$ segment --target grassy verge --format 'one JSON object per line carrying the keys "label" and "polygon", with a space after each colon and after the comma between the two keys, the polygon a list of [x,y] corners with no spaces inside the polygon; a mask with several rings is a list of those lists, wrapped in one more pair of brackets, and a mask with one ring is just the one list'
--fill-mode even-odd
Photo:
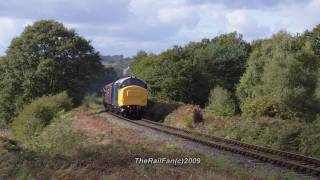
{"label": "grassy verge", "polygon": [[166,117],[164,122],[169,125],[181,128],[191,129],[203,133],[219,136],[224,138],[233,139],[252,144],[274,148],[286,151],[289,151],[315,157],[320,158],[320,143],[318,140],[320,137],[320,119],[313,122],[304,122],[292,120],[284,120],[273,118],[264,117],[254,118],[237,116],[227,117],[215,115],[209,112],[202,112],[204,121],[198,123],[193,117],[195,107],[190,105],[181,106],[181,107]]}
{"label": "grassy verge", "polygon": [[72,155],[66,156],[56,154],[52,156],[48,154],[34,152],[19,148],[15,143],[3,139],[1,140],[0,173],[0,177],[4,179],[12,178],[17,179],[26,179],[30,178],[43,179],[49,179],[53,178],[64,179],[125,179],[129,177],[136,179],[201,179],[263,179],[257,175],[251,175],[224,164],[223,161],[202,156],[203,155],[188,154],[188,157],[200,157],[202,161],[200,165],[183,165],[179,166],[172,165],[150,164],[136,164],[134,159],[138,157],[145,158],[153,157],[180,158],[185,156],[177,151],[163,149],[156,151],[149,149],[131,146],[127,146],[122,144],[112,144],[101,146],[97,146],[85,147],[78,149]]}

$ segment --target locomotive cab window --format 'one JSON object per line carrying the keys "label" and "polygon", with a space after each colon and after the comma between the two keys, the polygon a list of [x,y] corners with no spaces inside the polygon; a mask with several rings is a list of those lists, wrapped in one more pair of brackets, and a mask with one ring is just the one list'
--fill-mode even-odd
{"label": "locomotive cab window", "polygon": [[141,86],[139,87],[147,88],[146,82],[145,84],[143,81],[142,81],[138,79],[134,78],[130,78],[126,80],[121,84],[120,88],[121,86],[121,88],[126,87],[132,85]]}

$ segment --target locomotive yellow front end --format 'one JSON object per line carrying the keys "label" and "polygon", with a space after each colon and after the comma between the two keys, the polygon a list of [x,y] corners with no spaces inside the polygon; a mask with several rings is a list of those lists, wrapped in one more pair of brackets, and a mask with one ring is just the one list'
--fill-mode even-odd
{"label": "locomotive yellow front end", "polygon": [[119,89],[118,99],[118,103],[119,107],[130,106],[139,106],[143,107],[147,106],[147,96],[148,94],[147,89],[144,88],[139,86],[133,85]]}
{"label": "locomotive yellow front end", "polygon": [[120,108],[121,113],[126,117],[134,118],[139,120],[142,116],[144,110],[147,105],[147,96],[148,94],[147,89],[144,88],[136,85],[130,85],[119,89],[118,98],[118,104]]}

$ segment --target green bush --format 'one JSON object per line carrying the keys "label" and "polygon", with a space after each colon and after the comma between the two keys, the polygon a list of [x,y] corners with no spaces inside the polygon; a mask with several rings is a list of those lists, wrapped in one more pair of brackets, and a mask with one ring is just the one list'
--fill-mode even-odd
{"label": "green bush", "polygon": [[279,112],[279,109],[275,103],[273,103],[264,97],[262,96],[258,96],[258,97],[246,101],[246,103],[242,104],[241,108],[243,113],[246,115],[253,116],[273,116]]}
{"label": "green bush", "polygon": [[312,155],[319,158],[320,156],[320,145],[319,141],[320,135],[320,125],[319,121],[316,121],[312,123],[307,124],[301,133],[300,137],[299,138],[301,139],[299,139],[301,143],[299,147],[299,151],[307,155]]}
{"label": "green bush", "polygon": [[32,138],[38,136],[41,132],[45,126],[49,125],[52,120],[60,111],[64,111],[72,109],[72,99],[68,97],[68,96],[65,92],[54,96],[44,96],[35,100],[31,103],[25,106],[15,119],[12,125],[13,132],[16,138],[20,141],[26,143],[30,142]]}
{"label": "green bush", "polygon": [[70,121],[68,121],[68,119],[64,117],[58,117],[39,134],[39,136],[35,137],[33,142],[32,143],[32,149],[38,152],[47,153],[51,155],[59,154],[66,155],[67,155],[75,151],[76,148],[84,141],[86,137],[83,133],[79,132],[76,131],[72,129]]}
{"label": "green bush", "polygon": [[235,114],[236,112],[236,105],[234,101],[231,96],[231,93],[224,89],[218,86],[211,91],[209,99],[209,103],[205,110],[205,111],[213,113],[217,115],[224,116],[231,116]]}
{"label": "green bush", "polygon": [[97,96],[96,94],[88,94],[90,95],[86,95],[82,101],[82,105],[86,108],[90,108],[93,109],[95,108],[101,110],[102,102],[102,98]]}
{"label": "green bush", "polygon": [[291,120],[285,120],[273,118],[265,117],[253,118],[237,117],[239,118],[231,117],[223,117],[223,122],[221,117],[211,117],[210,124],[207,124],[209,134],[226,138],[238,140],[246,143],[275,148],[277,149],[299,153],[319,158],[320,156],[320,145],[319,141],[320,135],[320,119],[312,122],[307,122]]}

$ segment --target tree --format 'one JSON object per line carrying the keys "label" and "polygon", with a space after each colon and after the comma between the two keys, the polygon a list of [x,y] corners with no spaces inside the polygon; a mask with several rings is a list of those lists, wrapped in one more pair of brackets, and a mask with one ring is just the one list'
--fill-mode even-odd
{"label": "tree", "polygon": [[130,67],[132,70],[132,74],[146,81],[151,97],[155,97],[159,94],[160,90],[160,84],[161,82],[159,78],[161,78],[160,71],[158,71],[161,59],[160,60],[160,56],[151,54],[148,55],[144,54],[143,56],[139,56],[140,53],[134,57],[132,64],[131,62]]}
{"label": "tree", "polygon": [[129,66],[131,69],[135,69],[135,65],[138,65],[140,62],[141,61],[145,58],[149,56],[148,55],[145,51],[141,50],[140,51],[139,50],[135,56],[133,56],[133,61],[131,62]]}
{"label": "tree", "polygon": [[250,51],[250,45],[241,38],[243,37],[235,32],[234,33],[226,34],[221,35],[213,39],[207,47],[199,50],[195,59],[195,64],[198,68],[202,70],[203,74],[207,77],[210,89],[218,85],[234,93],[236,83],[237,84],[240,78],[245,71],[246,66],[246,61],[249,55]]}
{"label": "tree", "polygon": [[315,53],[315,54],[320,55],[320,24],[318,25],[311,31],[306,31],[304,34],[304,38],[305,38],[310,41],[311,41],[311,44],[313,49]]}
{"label": "tree", "polygon": [[270,40],[262,41],[252,53],[248,62],[248,69],[242,78],[238,87],[237,92],[242,105],[242,111],[246,114],[264,115],[275,116],[279,116],[285,119],[298,117],[311,118],[315,115],[314,109],[315,103],[315,91],[317,83],[317,79],[319,66],[319,56],[315,55],[311,45],[309,41],[305,41],[299,36],[293,37],[285,32],[279,32]]}
{"label": "tree", "polygon": [[[319,23],[311,32],[307,31],[304,33],[304,37],[311,42],[312,47],[315,53],[315,54],[320,55],[320,25]],[[318,106],[317,108],[320,113],[320,110],[320,77],[320,72],[319,70],[318,77],[318,86],[316,90],[316,95],[318,102]]]}
{"label": "tree", "polygon": [[161,91],[163,95],[164,96],[171,100],[178,101],[186,103],[188,103],[192,100],[190,96],[192,92],[191,86],[192,88],[192,78],[193,80],[192,73],[192,62],[190,61],[179,61],[175,63],[176,62],[170,61],[164,61],[164,66],[168,69],[164,70],[165,74],[162,81],[161,87]]}
{"label": "tree", "polygon": [[133,74],[147,81],[152,95],[156,97],[160,97],[169,100],[179,101],[187,103],[194,103],[203,106],[206,104],[209,95],[210,89],[218,85],[222,86],[232,92],[234,92],[234,87],[240,78],[245,69],[245,63],[250,51],[250,45],[243,40],[242,41],[242,36],[235,33],[220,35],[212,40],[204,39],[200,42],[191,42],[183,47],[179,46],[175,46],[171,49],[169,49],[158,55],[148,55],[145,53],[141,52],[136,55],[132,64]]}
{"label": "tree", "polygon": [[98,78],[98,79],[93,82],[90,90],[89,93],[93,93],[99,95],[101,95],[103,87],[107,84],[108,84],[117,80],[119,77],[114,67],[103,67],[102,72]]}
{"label": "tree", "polygon": [[208,112],[221,116],[231,116],[235,114],[236,112],[236,105],[233,99],[232,94],[228,91],[219,86],[217,86],[210,92],[209,101],[208,105],[205,110]]}
{"label": "tree", "polygon": [[12,117],[18,109],[35,98],[45,95],[53,95],[65,90],[74,99],[75,103],[79,103],[86,92],[89,88],[92,81],[97,78],[102,68],[100,61],[99,55],[90,44],[90,42],[81,37],[73,30],[69,30],[60,23],[50,20],[36,21],[32,26],[27,26],[20,36],[12,40],[11,44],[6,52],[3,62],[3,67],[5,70],[0,81],[0,98],[1,102],[0,107],[0,120],[9,122]]}

